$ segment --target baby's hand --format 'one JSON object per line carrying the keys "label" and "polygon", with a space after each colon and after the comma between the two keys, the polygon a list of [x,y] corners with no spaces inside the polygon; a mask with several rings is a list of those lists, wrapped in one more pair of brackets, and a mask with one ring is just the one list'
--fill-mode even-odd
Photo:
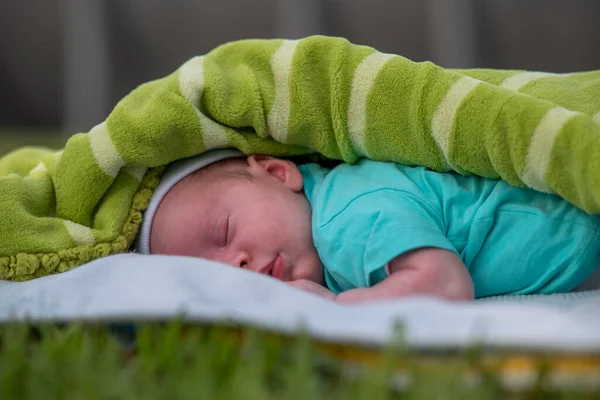
{"label": "baby's hand", "polygon": [[297,288],[317,295],[328,299],[334,302],[337,296],[332,292],[323,286],[313,281],[303,279],[296,280],[287,282],[289,284]]}

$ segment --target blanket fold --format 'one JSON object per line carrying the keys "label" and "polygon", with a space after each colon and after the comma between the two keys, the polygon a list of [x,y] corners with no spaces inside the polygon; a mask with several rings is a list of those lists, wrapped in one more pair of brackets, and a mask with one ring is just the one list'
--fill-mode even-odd
{"label": "blanket fold", "polygon": [[566,74],[497,70],[447,70],[428,62],[418,63],[339,38],[316,36],[298,40],[245,40],[224,44],[205,55],[190,59],[169,76],[141,85],[121,100],[107,118],[87,133],[73,134],[62,151],[24,148],[0,158],[0,279],[24,280],[66,270],[102,256],[127,251],[134,241],[141,218],[165,164],[219,147],[235,147],[243,152],[287,156],[315,153],[324,157],[352,163],[363,157],[505,180],[509,183],[559,195],[590,213],[600,213],[600,71]]}

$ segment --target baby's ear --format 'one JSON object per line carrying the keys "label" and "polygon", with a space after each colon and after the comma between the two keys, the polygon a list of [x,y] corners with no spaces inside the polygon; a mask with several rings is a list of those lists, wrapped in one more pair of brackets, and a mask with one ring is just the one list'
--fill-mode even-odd
{"label": "baby's ear", "polygon": [[296,164],[290,161],[263,155],[252,155],[248,157],[248,164],[251,170],[259,174],[266,174],[276,179],[295,192],[302,190],[303,186],[303,178]]}

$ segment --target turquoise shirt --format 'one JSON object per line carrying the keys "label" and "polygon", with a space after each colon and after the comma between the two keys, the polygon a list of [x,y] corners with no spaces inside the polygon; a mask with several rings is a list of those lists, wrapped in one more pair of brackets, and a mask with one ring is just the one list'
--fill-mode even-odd
{"label": "turquoise shirt", "polygon": [[510,186],[506,182],[450,173],[438,173],[422,167],[409,167],[397,164],[362,160],[356,165],[342,164],[330,170],[313,163],[299,166],[305,183],[305,191],[312,208],[312,226],[314,242],[325,269],[326,284],[336,294],[353,288],[373,286],[387,277],[385,265],[399,254],[422,247],[436,247],[453,251],[462,259],[469,271],[474,283],[476,297],[506,294],[549,293],[570,291],[596,268],[600,260],[600,236],[598,232],[600,217],[589,215],[556,196]]}

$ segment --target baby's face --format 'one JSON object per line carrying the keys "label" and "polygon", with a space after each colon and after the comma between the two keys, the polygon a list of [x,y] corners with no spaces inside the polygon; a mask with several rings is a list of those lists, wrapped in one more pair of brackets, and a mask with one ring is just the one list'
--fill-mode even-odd
{"label": "baby's face", "polygon": [[319,283],[323,281],[322,265],[312,240],[310,204],[304,195],[302,177],[296,165],[288,161],[264,156],[250,156],[246,159],[230,160],[225,163],[217,163],[185,178],[172,188],[162,201],[156,213],[151,232],[151,253],[201,257],[272,276],[283,281],[308,279]]}

